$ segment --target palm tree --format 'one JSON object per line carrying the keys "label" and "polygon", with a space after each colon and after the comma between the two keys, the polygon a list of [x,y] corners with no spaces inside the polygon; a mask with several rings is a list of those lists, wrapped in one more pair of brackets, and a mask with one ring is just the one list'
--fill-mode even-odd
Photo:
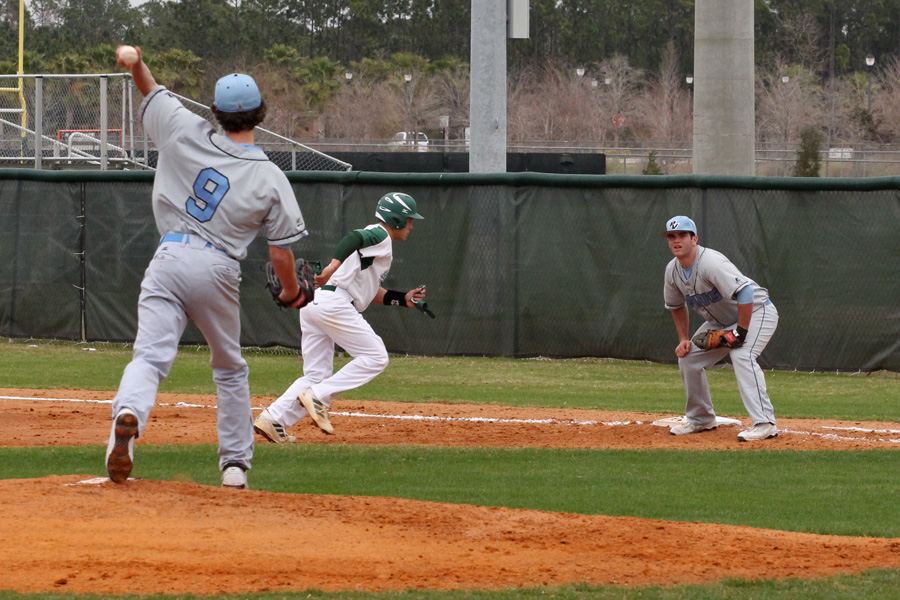
{"label": "palm tree", "polygon": [[341,65],[327,57],[318,57],[305,60],[292,74],[300,83],[310,109],[317,112],[334,97],[341,88],[337,75],[341,69]]}
{"label": "palm tree", "polygon": [[152,66],[155,78],[170,90],[178,94],[189,97],[197,97],[202,89],[204,71],[199,65],[204,61],[189,50],[173,49],[168,51],[159,53],[152,58]]}

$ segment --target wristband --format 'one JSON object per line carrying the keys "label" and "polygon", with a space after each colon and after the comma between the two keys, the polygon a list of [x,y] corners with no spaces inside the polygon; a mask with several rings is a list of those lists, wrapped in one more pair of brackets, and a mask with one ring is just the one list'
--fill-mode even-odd
{"label": "wristband", "polygon": [[745,328],[738,326],[736,328],[736,335],[739,341],[743,342],[745,339],[748,332],[749,331]]}
{"label": "wristband", "polygon": [[395,306],[408,307],[406,299],[405,293],[393,290],[387,290],[383,298],[383,304],[387,306]]}

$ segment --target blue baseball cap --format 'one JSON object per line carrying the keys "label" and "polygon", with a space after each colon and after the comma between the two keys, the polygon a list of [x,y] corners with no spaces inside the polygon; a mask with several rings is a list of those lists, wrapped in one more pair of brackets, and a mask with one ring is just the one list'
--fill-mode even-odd
{"label": "blue baseball cap", "polygon": [[665,230],[661,235],[662,237],[666,237],[668,233],[678,231],[687,231],[697,235],[697,229],[693,220],[686,216],[675,216],[667,221]]}
{"label": "blue baseball cap", "polygon": [[215,97],[214,104],[220,111],[228,113],[238,113],[256,109],[261,105],[262,100],[257,84],[251,76],[244,74],[234,73],[223,77],[218,80],[215,87]]}

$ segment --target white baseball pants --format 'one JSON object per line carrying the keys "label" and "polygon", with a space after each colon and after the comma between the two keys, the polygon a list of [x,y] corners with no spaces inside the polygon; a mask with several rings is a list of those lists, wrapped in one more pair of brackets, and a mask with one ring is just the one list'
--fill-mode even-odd
{"label": "white baseball pants", "polygon": [[[333,291],[318,289],[315,295],[315,301],[300,310],[301,338],[301,349],[304,365],[304,375],[293,383],[267,410],[273,419],[287,428],[299,422],[307,413],[298,400],[299,394],[311,388],[316,398],[330,407],[332,395],[367,384],[386,369],[389,359],[383,340],[377,335],[369,324],[353,306],[351,297],[346,291],[339,289]],[[354,358],[334,374],[334,359],[335,345],[339,346]]]}

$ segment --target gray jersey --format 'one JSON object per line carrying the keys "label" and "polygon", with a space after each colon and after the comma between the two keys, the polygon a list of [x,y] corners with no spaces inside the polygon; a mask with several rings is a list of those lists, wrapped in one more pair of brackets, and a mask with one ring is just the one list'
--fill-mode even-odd
{"label": "gray jersey", "polygon": [[754,286],[754,310],[766,304],[769,298],[768,291],[740,272],[731,261],[720,252],[698,245],[690,278],[686,278],[683,270],[677,259],[673,258],[665,270],[664,296],[666,308],[670,310],[677,309],[686,304],[719,330],[734,325],[738,318],[738,306],[735,298],[740,290],[749,285]]}
{"label": "gray jersey", "polygon": [[248,247],[262,227],[270,245],[288,245],[308,234],[292,189],[285,175],[259,148],[237,144],[225,136],[218,134],[211,123],[186,109],[164,86],[158,86],[144,100],[141,107],[141,117],[144,129],[159,148],[158,173],[154,182],[152,199],[153,211],[160,234],[177,233],[195,234],[239,260],[246,256]]}

